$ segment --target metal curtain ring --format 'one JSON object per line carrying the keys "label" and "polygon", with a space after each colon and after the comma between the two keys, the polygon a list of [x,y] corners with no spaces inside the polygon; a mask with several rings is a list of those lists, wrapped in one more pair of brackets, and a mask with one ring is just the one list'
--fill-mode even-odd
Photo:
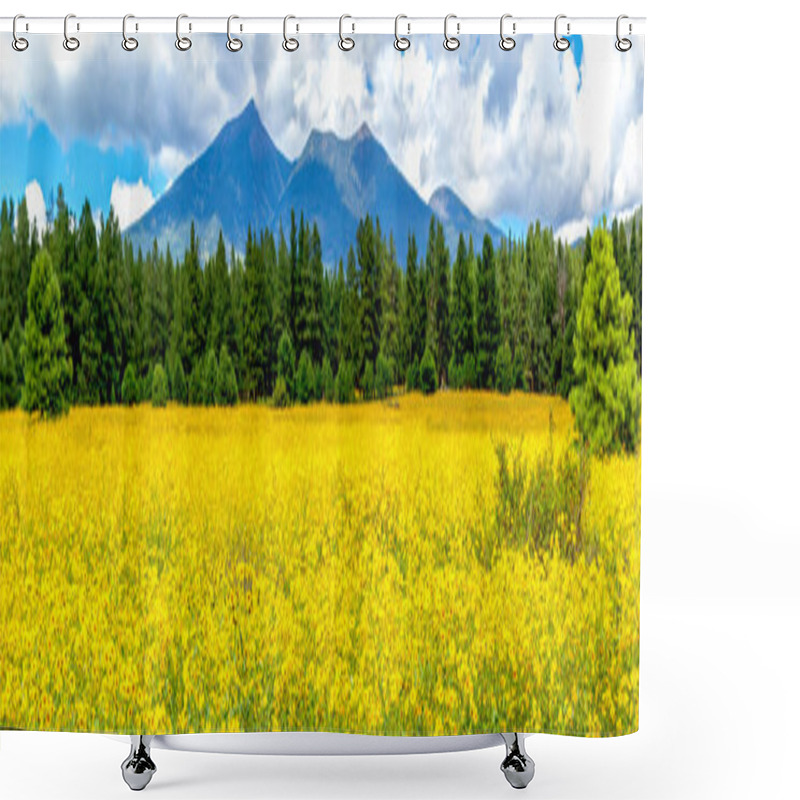
{"label": "metal curtain ring", "polygon": [[17,31],[17,24],[19,19],[25,19],[25,15],[18,14],[13,18],[12,33],[13,38],[12,41],[12,46],[16,52],[23,52],[28,48],[29,44],[28,40],[26,38],[18,36]]}
{"label": "metal curtain ring", "polygon": [[[621,38],[620,33],[620,24],[623,19],[628,19],[628,15],[621,15],[617,18],[616,27],[616,39],[615,46],[618,51],[622,52],[626,52],[630,50],[632,46],[631,40],[627,38]],[[630,24],[629,25],[629,34],[631,29]]]}
{"label": "metal curtain ring", "polygon": [[235,19],[239,19],[238,15],[232,15],[228,17],[227,28],[227,35],[228,39],[226,43],[227,49],[231,52],[237,52],[241,50],[243,46],[242,40],[236,37],[233,37],[231,31],[231,22]]}
{"label": "metal curtain ring", "polygon": [[[444,24],[444,38],[443,47],[449,51],[454,51],[458,49],[460,45],[460,40],[455,36],[448,36],[448,23],[450,19],[457,19],[456,14],[449,14],[445,17]],[[458,33],[461,25],[457,22],[456,31]]]}
{"label": "metal curtain ring", "polygon": [[[568,18],[564,14],[560,14],[555,17],[554,28],[554,34],[555,38],[554,43],[554,48],[560,52],[563,52],[569,49],[570,43],[568,39],[559,36],[558,27],[559,20]],[[570,26],[567,22],[567,34],[569,34]]]}
{"label": "metal curtain ring", "polygon": [[[512,19],[512,14],[503,14],[500,20],[500,40],[499,45],[502,50],[507,51],[513,50],[516,44],[515,38],[509,36],[504,35],[504,23],[506,19]],[[515,32],[515,22],[512,27],[512,31]]]}
{"label": "metal curtain ring", "polygon": [[[339,39],[338,46],[343,51],[349,51],[353,49],[355,44],[354,40],[350,37],[344,37],[343,32],[343,24],[345,19],[353,19],[349,14],[345,14],[340,17],[339,24]],[[354,25],[350,24],[354,31]]]}
{"label": "metal curtain ring", "polygon": [[[407,19],[406,15],[402,14],[395,17],[395,38],[394,45],[395,49],[402,52],[408,49],[411,43],[407,37],[401,37],[399,34],[399,23],[400,19]],[[408,31],[410,32],[410,26],[407,22]]]}
{"label": "metal curtain ring", "polygon": [[69,35],[68,30],[68,23],[70,19],[74,19],[76,15],[74,14],[67,14],[64,19],[64,36],[63,47],[70,52],[77,50],[80,45],[80,41],[75,37]]}
{"label": "metal curtain ring", "polygon": [[179,14],[176,19],[176,40],[175,45],[178,50],[182,51],[186,51],[190,49],[192,45],[192,40],[188,37],[180,35],[180,23],[182,19],[188,18],[188,14]]}
{"label": "metal curtain ring", "polygon": [[122,27],[122,41],[121,45],[124,50],[131,52],[137,49],[139,44],[137,39],[133,37],[129,37],[127,34],[127,21],[134,18],[134,15],[130,14],[126,14],[123,18]]}
{"label": "metal curtain ring", "polygon": [[283,31],[283,41],[282,46],[285,51],[289,52],[293,52],[297,50],[299,46],[299,41],[295,38],[289,38],[287,34],[288,30],[288,21],[296,18],[292,15],[288,15],[284,18]]}

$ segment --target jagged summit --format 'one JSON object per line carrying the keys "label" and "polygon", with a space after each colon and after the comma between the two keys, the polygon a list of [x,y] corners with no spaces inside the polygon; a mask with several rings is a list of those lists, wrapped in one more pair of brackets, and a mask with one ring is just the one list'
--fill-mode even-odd
{"label": "jagged summit", "polygon": [[439,187],[427,204],[410,184],[365,121],[349,138],[342,138],[330,131],[312,129],[297,160],[291,163],[274,144],[252,97],[240,113],[225,123],[209,146],[173,183],[146,214],[126,231],[135,245],[149,247],[155,237],[164,248],[169,244],[174,252],[181,252],[188,245],[190,224],[194,219],[200,251],[207,255],[214,252],[219,232],[240,251],[244,248],[248,227],[288,230],[291,209],[319,227],[325,263],[331,264],[346,256],[348,248],[353,244],[359,219],[369,214],[380,221],[383,234],[393,233],[399,263],[405,267],[408,236],[414,233],[419,253],[425,250],[431,214],[436,214],[444,225],[449,246],[454,249],[460,231],[477,239],[487,232],[498,240],[501,232],[488,221],[476,219],[460,198],[448,187]]}

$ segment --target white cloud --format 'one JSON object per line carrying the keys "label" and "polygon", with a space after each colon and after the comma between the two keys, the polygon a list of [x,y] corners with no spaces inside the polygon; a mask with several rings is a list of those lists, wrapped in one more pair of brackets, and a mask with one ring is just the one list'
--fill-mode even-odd
{"label": "white cloud", "polygon": [[642,116],[629,124],[625,134],[625,138],[613,183],[613,206],[617,209],[622,209],[628,206],[633,205],[641,199],[642,185]]}
{"label": "white cloud", "polygon": [[141,179],[135,184],[129,184],[117,178],[113,183],[110,201],[119,220],[120,226],[123,230],[140,218],[154,203],[154,198],[150,187],[145,185]]}
{"label": "white cloud", "polygon": [[41,236],[46,229],[47,225],[47,220],[46,207],[43,192],[38,182],[35,180],[28,183],[25,189],[25,197],[28,211],[29,223],[32,227],[35,221],[39,236]]}
{"label": "white cloud", "polygon": [[571,52],[556,54],[547,37],[521,37],[514,51],[506,53],[497,48],[496,36],[466,37],[456,53],[443,50],[440,36],[413,36],[411,50],[398,55],[387,36],[359,36],[353,52],[341,53],[335,36],[304,37],[296,54],[283,52],[278,36],[253,37],[239,54],[229,54],[222,36],[199,34],[186,54],[175,51],[173,35],[147,35],[147,47],[130,54],[119,48],[119,36],[87,38],[78,52],[65,55],[57,37],[37,40],[37,59],[2,83],[2,121],[31,116],[44,119],[63,144],[80,137],[111,147],[142,145],[155,168],[171,180],[206,147],[222,126],[254,95],[264,123],[280,149],[290,158],[297,158],[312,127],[330,130],[345,138],[365,120],[424,200],[442,183],[451,186],[479,216],[537,218],[558,227],[641,203],[643,47],[619,54],[613,47],[613,36],[585,36],[580,76]]}
{"label": "white cloud", "polygon": [[586,217],[569,222],[559,227],[554,233],[556,239],[562,239],[571,244],[586,234],[587,229],[591,229],[593,224],[591,218]]}

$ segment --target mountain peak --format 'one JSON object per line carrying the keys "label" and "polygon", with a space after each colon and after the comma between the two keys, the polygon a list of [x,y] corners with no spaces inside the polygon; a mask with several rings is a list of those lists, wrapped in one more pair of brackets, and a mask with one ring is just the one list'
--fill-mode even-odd
{"label": "mountain peak", "polygon": [[356,132],[353,138],[357,141],[361,141],[367,139],[373,139],[374,137],[370,128],[365,120],[360,126]]}
{"label": "mountain peak", "polygon": [[434,211],[443,218],[448,218],[454,214],[460,214],[468,210],[464,203],[454,190],[445,185],[441,185],[434,191],[429,200],[429,204]]}
{"label": "mountain peak", "polygon": [[251,98],[243,110],[238,117],[241,120],[261,124],[261,119],[257,108],[255,104],[254,98]]}

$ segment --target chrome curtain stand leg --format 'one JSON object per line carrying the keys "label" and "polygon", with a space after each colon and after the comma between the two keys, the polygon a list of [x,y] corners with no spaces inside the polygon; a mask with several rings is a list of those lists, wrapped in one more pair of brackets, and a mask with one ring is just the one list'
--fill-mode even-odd
{"label": "chrome curtain stand leg", "polygon": [[507,780],[512,787],[518,789],[524,789],[534,777],[535,767],[533,760],[525,751],[524,740],[524,733],[501,733],[506,747],[506,756],[500,767]]}
{"label": "chrome curtain stand leg", "polygon": [[132,790],[139,791],[145,788],[149,783],[157,768],[150,755],[150,746],[153,736],[139,735],[131,735],[131,748],[130,753],[121,766],[123,779]]}

